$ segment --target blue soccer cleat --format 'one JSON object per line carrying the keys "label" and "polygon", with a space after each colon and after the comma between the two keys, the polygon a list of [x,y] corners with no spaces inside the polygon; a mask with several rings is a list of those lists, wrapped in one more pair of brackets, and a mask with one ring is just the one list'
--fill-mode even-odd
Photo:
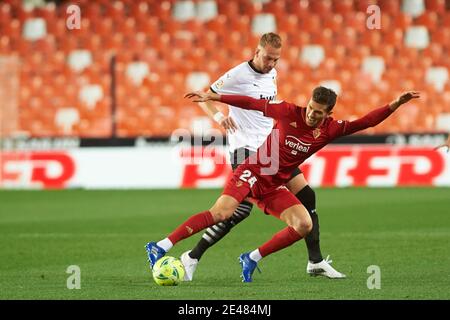
{"label": "blue soccer cleat", "polygon": [[150,261],[150,266],[152,270],[156,262],[166,254],[166,251],[157,245],[156,242],[149,242],[145,247],[147,252],[148,258],[149,263]]}
{"label": "blue soccer cleat", "polygon": [[239,260],[242,270],[241,278],[243,279],[242,282],[252,282],[252,276],[255,269],[256,268],[261,274],[261,272],[255,261],[250,258],[249,253],[245,253],[240,255]]}

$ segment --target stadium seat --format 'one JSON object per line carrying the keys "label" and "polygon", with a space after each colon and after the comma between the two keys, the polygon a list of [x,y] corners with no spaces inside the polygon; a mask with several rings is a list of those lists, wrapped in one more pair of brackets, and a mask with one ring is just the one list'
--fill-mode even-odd
{"label": "stadium seat", "polygon": [[381,80],[382,75],[385,69],[385,62],[383,58],[379,56],[371,56],[364,58],[362,62],[362,71],[367,74],[372,78],[372,82],[375,83]]}
{"label": "stadium seat", "polygon": [[325,29],[327,28],[336,33],[340,31],[342,28],[344,24],[343,22],[344,20],[342,15],[338,14],[335,14],[324,20],[322,25]]}
{"label": "stadium seat", "polygon": [[427,11],[430,11],[435,12],[440,14],[445,13],[446,9],[446,0],[425,0],[425,6]]}
{"label": "stadium seat", "polygon": [[72,107],[68,107],[66,108],[59,108],[56,113],[55,118],[55,124],[61,128],[64,134],[71,134],[73,126],[79,122],[80,120],[78,109]]}
{"label": "stadium seat", "polygon": [[273,14],[258,14],[253,18],[251,27],[251,31],[254,35],[258,35],[259,36],[265,33],[271,32],[275,32],[277,31],[277,27],[275,17]]}
{"label": "stadium seat", "polygon": [[186,81],[186,85],[185,85],[188,90],[196,91],[203,90],[207,89],[211,83],[211,80],[209,76],[206,72],[192,72],[187,76]]}
{"label": "stadium seat", "polygon": [[149,72],[149,67],[147,63],[142,61],[134,61],[129,63],[126,67],[126,74],[129,80],[131,80],[136,86],[141,85],[145,77],[148,76]]}
{"label": "stadium seat", "polygon": [[351,13],[353,13],[353,0],[333,0],[333,12],[339,14],[343,15]]}
{"label": "stadium seat", "polygon": [[437,115],[434,129],[438,131],[445,132],[450,132],[450,112],[446,112],[448,113],[445,113]]}
{"label": "stadium seat", "polygon": [[262,6],[258,5],[260,3],[256,2],[253,2],[249,5],[248,5],[244,12],[251,17],[253,17],[258,14],[264,13],[268,13],[272,14],[276,18],[277,22],[281,21],[288,13],[288,11],[286,11],[286,6],[285,2],[281,1],[269,1]]}
{"label": "stadium seat", "polygon": [[415,20],[415,24],[425,26],[428,30],[432,32],[433,31],[438,27],[438,14],[435,12],[425,12],[417,18]]}
{"label": "stadium seat", "polygon": [[218,14],[218,9],[217,4],[215,0],[206,0],[197,3],[196,12],[196,18],[203,22],[206,22],[212,20],[216,18]]}
{"label": "stadium seat", "polygon": [[402,8],[401,8],[403,12],[415,18],[416,17],[420,16],[425,10],[425,4],[424,0],[403,0],[402,3]]}
{"label": "stadium seat", "polygon": [[85,105],[86,105],[89,110],[93,110],[95,107],[98,101],[99,101],[103,98],[104,92],[102,86],[98,84],[89,84],[82,87],[81,88],[79,94],[79,100]]}
{"label": "stadium seat", "polygon": [[390,28],[389,30],[383,33],[383,44],[391,46],[397,48],[403,45],[403,41],[404,35],[403,30],[399,28]]}
{"label": "stadium seat", "polygon": [[437,92],[443,92],[446,84],[449,80],[449,76],[448,71],[446,67],[431,67],[429,68],[428,68],[425,75],[425,79],[426,83],[431,84],[433,85]]}
{"label": "stadium seat", "polygon": [[196,11],[195,4],[193,1],[189,0],[177,0],[174,4],[172,15],[173,18],[177,21],[183,22],[196,17]]}
{"label": "stadium seat", "polygon": [[383,15],[390,16],[396,16],[400,11],[400,1],[384,0],[378,0],[378,4],[380,8]]}
{"label": "stadium seat", "polygon": [[429,36],[428,29],[424,26],[411,26],[406,30],[405,41],[405,45],[408,47],[413,48],[422,49],[426,48],[429,44],[430,41]]}
{"label": "stadium seat", "polygon": [[309,4],[309,0],[289,0],[287,6],[286,10],[290,13],[295,15],[300,18],[304,17],[310,14]]}
{"label": "stadium seat", "polygon": [[410,26],[412,25],[412,22],[413,20],[411,16],[403,12],[399,12],[396,16],[393,17],[392,22],[392,27],[394,28],[398,28],[404,31],[405,30]]}
{"label": "stadium seat", "polygon": [[340,95],[342,91],[341,84],[339,80],[324,80],[320,82],[320,85],[325,87],[331,89],[336,92],[337,95]]}
{"label": "stadium seat", "polygon": [[371,30],[371,31],[365,34],[364,35],[361,39],[360,44],[366,46],[371,47],[369,48],[375,49],[380,47],[382,42],[382,33],[378,30]]}
{"label": "stadium seat", "polygon": [[93,60],[91,52],[87,50],[75,50],[70,53],[68,57],[68,61],[67,61],[72,70],[76,72],[80,72],[91,65]]}
{"label": "stadium seat", "polygon": [[[350,13],[343,16],[344,20],[344,21],[343,25],[347,28],[351,28],[358,32],[360,34],[367,32],[367,14],[362,12],[353,12],[355,13]],[[383,15],[382,18],[383,20]]]}
{"label": "stadium seat", "polygon": [[302,62],[312,67],[313,68],[317,68],[321,63],[324,60],[325,56],[324,48],[320,45],[306,45],[302,50],[300,54],[300,58]]}
{"label": "stadium seat", "polygon": [[333,8],[333,2],[330,0],[323,0],[321,1],[314,1],[310,2],[310,11],[314,14],[319,14],[324,17],[325,17],[329,16],[332,12]]}
{"label": "stadium seat", "polygon": [[35,40],[40,39],[45,37],[47,33],[46,25],[46,21],[42,18],[30,18],[25,21],[23,29],[23,37],[28,40],[34,41]]}

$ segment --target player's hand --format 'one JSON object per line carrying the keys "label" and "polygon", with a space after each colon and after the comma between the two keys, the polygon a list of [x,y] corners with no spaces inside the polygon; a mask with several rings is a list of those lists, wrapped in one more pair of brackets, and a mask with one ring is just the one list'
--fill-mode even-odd
{"label": "player's hand", "polygon": [[420,98],[420,93],[417,91],[408,91],[410,92],[406,92],[401,95],[395,100],[389,104],[389,108],[393,111],[394,111],[403,104],[407,103],[408,102],[413,99]]}
{"label": "player's hand", "polygon": [[229,116],[226,116],[228,117],[224,117],[221,121],[220,119],[219,123],[225,130],[229,130],[232,133],[234,133],[238,128],[236,124],[233,119]]}
{"label": "player's hand", "polygon": [[411,91],[404,93],[398,97],[397,101],[399,105],[405,104],[406,103],[413,99],[420,98],[420,92],[416,91]]}
{"label": "player's hand", "polygon": [[195,92],[190,92],[186,94],[185,94],[184,98],[189,98],[189,99],[193,98],[192,102],[204,102],[208,101],[213,100],[217,101],[220,100],[220,96],[214,93],[207,93],[199,91],[193,91]]}

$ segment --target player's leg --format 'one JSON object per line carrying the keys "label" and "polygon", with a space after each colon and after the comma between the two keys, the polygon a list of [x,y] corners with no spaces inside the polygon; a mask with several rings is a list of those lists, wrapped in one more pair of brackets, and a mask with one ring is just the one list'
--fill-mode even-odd
{"label": "player's leg", "polygon": [[257,266],[257,262],[266,256],[289,246],[306,236],[312,230],[312,222],[309,214],[305,207],[301,204],[295,196],[286,189],[282,190],[278,190],[263,200],[266,212],[277,217],[286,223],[287,227],[277,233],[268,241],[258,248],[248,253],[243,254],[239,257],[242,269],[242,277],[244,282],[251,282],[253,273]]}
{"label": "player's leg", "polygon": [[242,198],[238,195],[238,200],[232,196],[223,193],[209,210],[195,214],[180,225],[171,233],[165,238],[157,242],[150,242],[146,245],[149,261],[152,269],[156,261],[162,257],[178,242],[189,237],[198,232],[214,224],[227,219],[231,216],[239,204],[239,202]]}
{"label": "player's leg", "polygon": [[305,207],[308,211],[310,215],[313,225],[313,227],[311,231],[305,239],[308,251],[309,259],[312,263],[317,263],[323,260],[320,247],[320,243],[319,220],[316,210],[316,198],[314,190],[309,186],[302,172],[298,168],[293,172],[291,180],[287,184],[288,189],[294,194]]}
{"label": "player's leg", "polygon": [[327,258],[323,259],[320,246],[319,218],[316,211],[316,198],[314,190],[309,186],[302,172],[298,169],[293,172],[291,180],[287,184],[288,189],[296,196],[309,212],[313,226],[311,231],[305,238],[306,245],[308,250],[309,260],[307,266],[307,273],[313,276],[322,275],[331,278],[345,278],[346,276],[333,268],[330,264],[332,261]]}
{"label": "player's leg", "polygon": [[[199,241],[193,249],[182,254],[181,259],[185,268],[185,281],[192,281],[198,262],[206,251],[228,234],[233,227],[248,217],[253,207],[253,204],[244,200],[239,205],[231,217],[208,228],[206,230]],[[243,162],[252,152],[246,149],[239,149],[230,155],[232,167],[233,171],[237,168],[239,164]]]}
{"label": "player's leg", "polygon": [[208,249],[219,241],[228,234],[233,227],[248,217],[253,207],[253,204],[245,200],[240,203],[231,217],[208,228],[202,236],[202,237],[197,244],[188,254],[191,259],[195,259],[199,261],[203,255]]}

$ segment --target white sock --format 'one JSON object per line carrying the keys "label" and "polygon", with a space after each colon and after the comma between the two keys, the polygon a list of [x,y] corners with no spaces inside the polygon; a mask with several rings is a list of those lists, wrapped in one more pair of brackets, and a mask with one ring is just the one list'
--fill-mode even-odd
{"label": "white sock", "polygon": [[187,258],[189,261],[197,263],[198,261],[198,259],[194,258],[191,257],[189,253],[185,256],[187,256]]}
{"label": "white sock", "polygon": [[261,253],[260,255],[259,249],[257,249],[253,251],[249,254],[249,256],[253,261],[257,262],[261,260],[262,258]]}
{"label": "white sock", "polygon": [[167,252],[173,247],[173,243],[167,238],[166,238],[162,240],[158,242],[157,241],[157,245],[163,249]]}

